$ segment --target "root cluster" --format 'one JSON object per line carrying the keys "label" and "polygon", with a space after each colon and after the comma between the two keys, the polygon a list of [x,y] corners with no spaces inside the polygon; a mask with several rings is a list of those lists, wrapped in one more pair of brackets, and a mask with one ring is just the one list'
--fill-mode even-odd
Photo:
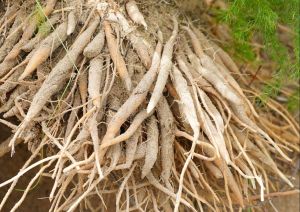
{"label": "root cluster", "polygon": [[[5,197],[1,200],[0,211],[7,201],[19,179],[27,172],[36,167],[41,167],[11,211],[15,211],[20,206],[32,186],[41,176],[53,178],[53,187],[49,195],[50,211],[73,211],[77,208],[97,211],[113,207],[117,211],[146,210],[163,210],[218,211],[226,208],[232,211],[255,203],[278,189],[274,177],[293,187],[289,177],[282,173],[286,164],[290,165],[294,154],[299,152],[299,126],[279,104],[272,100],[267,103],[264,110],[257,112],[251,96],[258,96],[258,90],[247,88],[248,81],[228,54],[214,43],[195,26],[181,18],[171,4],[169,12],[155,7],[154,1],[139,4],[134,1],[119,2],[94,0],[86,1],[68,0],[63,6],[59,1],[49,0],[40,3],[28,0],[20,6],[17,1],[8,6],[0,22],[0,32],[6,37],[0,47],[0,112],[4,114],[0,122],[13,129],[13,135],[0,146],[0,156],[9,151],[16,155],[14,147],[22,142],[27,143],[32,155],[15,177],[1,183],[0,187],[10,185]],[[20,123],[10,123],[8,117],[16,117]],[[160,25],[158,19],[164,19],[166,24]],[[45,149],[47,153],[41,159],[40,154]]]}

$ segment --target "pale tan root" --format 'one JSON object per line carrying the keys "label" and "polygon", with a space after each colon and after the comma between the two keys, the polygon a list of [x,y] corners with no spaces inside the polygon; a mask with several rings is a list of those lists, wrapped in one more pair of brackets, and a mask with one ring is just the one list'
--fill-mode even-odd
{"label": "pale tan root", "polygon": [[20,77],[19,76],[19,81],[23,80],[25,78],[31,74],[37,67],[47,60],[51,53],[52,52],[60,46],[67,38],[67,24],[68,23],[64,22],[58,26],[48,37],[44,39],[38,48],[37,48],[32,56],[29,61],[24,71]]}
{"label": "pale tan root", "polygon": [[245,96],[241,88],[235,80],[227,71],[221,64],[214,63],[213,59],[204,54],[202,47],[197,37],[193,31],[188,27],[183,27],[188,33],[191,39],[194,50],[196,54],[201,61],[201,63],[205,68],[210,69],[211,69],[217,74],[231,85],[241,96],[245,102],[245,105],[248,105],[252,110],[257,117],[257,114],[252,107],[248,100]]}
{"label": "pale tan root", "polygon": [[20,68],[16,70],[4,83],[0,85],[0,100],[1,102],[5,102],[7,94],[11,91],[18,85],[17,80],[21,73],[22,73],[22,69]]}
{"label": "pale tan root", "polygon": [[147,126],[147,142],[146,140],[147,146],[145,158],[145,162],[142,169],[142,178],[143,178],[150,172],[156,161],[157,160],[158,148],[159,130],[157,124],[157,120],[153,114],[149,119]]}
{"label": "pale tan root", "polygon": [[101,103],[100,92],[101,84],[101,80],[103,69],[103,60],[101,56],[99,56],[94,58],[90,61],[90,65],[88,77],[88,88],[89,98],[92,99],[93,103],[93,105],[99,108],[100,108]]}
{"label": "pale tan root", "polygon": [[70,50],[64,58],[58,62],[46,79],[43,83],[41,87],[33,98],[32,103],[23,122],[22,122],[11,141],[10,146],[14,147],[14,140],[19,137],[21,133],[32,120],[41,110],[53,94],[55,94],[64,84],[68,79],[70,75],[70,70],[73,66],[80,53],[81,53],[91,37],[99,23],[99,19],[95,19],[90,25],[75,41],[73,45]]}
{"label": "pale tan root", "polygon": [[87,46],[84,50],[83,54],[85,57],[92,58],[97,56],[102,50],[104,46],[105,42],[105,34],[103,29],[101,28],[99,32]]}
{"label": "pale tan root", "polygon": [[81,101],[80,100],[80,96],[78,91],[77,89],[74,95],[73,106],[75,109],[72,110],[70,115],[69,116],[65,132],[65,138],[69,135],[74,125],[76,118],[78,118],[77,115],[79,108],[75,108],[79,106]]}
{"label": "pale tan root", "polygon": [[137,6],[135,1],[133,0],[131,0],[126,3],[126,9],[129,16],[132,20],[134,22],[138,24],[143,25],[146,30],[147,30],[147,25],[142,14],[139,10]]}
{"label": "pale tan root", "polygon": [[133,90],[131,95],[121,107],[113,118],[108,124],[106,135],[104,137],[102,141],[102,145],[107,145],[116,135],[121,126],[138,107],[142,104],[143,100],[145,100],[147,94],[155,78],[157,69],[158,69],[160,58],[161,51],[162,47],[162,33],[158,31],[158,36],[159,38],[157,46],[154,54],[153,57],[151,66],[149,70],[144,76],[134,90]]}
{"label": "pale tan root", "polygon": [[153,53],[153,52],[152,48],[149,48],[149,46],[147,42],[138,32],[134,31],[134,28],[130,26],[127,20],[123,14],[119,12],[117,12],[115,17],[122,28],[121,32],[122,36],[126,37],[130,42],[133,48],[137,53],[141,61],[146,68],[149,69],[151,64],[151,57]]}
{"label": "pale tan root", "polygon": [[[117,143],[108,149],[107,158],[110,159],[110,163],[109,166],[105,167],[104,173],[107,175],[112,171],[114,170],[118,163],[119,159],[121,155],[121,147],[119,143]],[[107,117],[107,122],[110,122],[115,115],[119,108],[120,108],[121,104],[120,100],[116,97],[113,97],[113,96],[109,98],[109,109]],[[99,160],[101,163],[103,162],[101,152],[101,145],[100,145],[98,153]],[[116,133],[119,134],[119,132]]]}
{"label": "pale tan root", "polygon": [[178,94],[179,95],[182,106],[183,111],[193,131],[196,140],[198,139],[199,131],[200,124],[198,120],[196,110],[193,99],[189,91],[188,87],[187,82],[183,77],[181,73],[178,68],[174,65],[172,69],[171,80],[172,78],[173,83]]}
{"label": "pale tan root", "polygon": [[167,42],[164,46],[164,47],[161,59],[160,66],[156,83],[150,100],[149,101],[147,108],[147,112],[150,113],[154,109],[162,95],[163,90],[166,84],[169,74],[170,71],[172,67],[172,59],[173,49],[178,32],[178,23],[175,17],[173,17],[173,31],[171,36]]}
{"label": "pale tan root", "polygon": [[[37,17],[32,19],[34,21],[28,21],[27,24],[28,24],[23,32],[21,39],[19,41],[14,47],[7,55],[5,58],[5,60],[15,60],[18,55],[20,54],[22,46],[32,37],[38,25],[38,23],[39,17],[38,19],[39,14],[37,13],[33,15]],[[42,10],[43,15],[46,17],[51,14],[57,1],[58,0],[47,0],[46,5]]]}
{"label": "pale tan root", "polygon": [[193,99],[189,91],[189,89],[187,85],[187,81],[183,78],[182,74],[176,66],[173,66],[171,77],[176,90],[180,98],[181,103],[183,106],[183,111],[190,125],[193,130],[193,134],[194,140],[188,157],[185,162],[181,172],[180,177],[179,187],[176,196],[176,200],[174,208],[174,212],[179,210],[179,205],[182,191],[183,187],[183,181],[185,173],[186,170],[193,156],[197,142],[198,141],[200,124],[198,120],[196,110]]}
{"label": "pale tan root", "polygon": [[97,110],[95,113],[90,119],[88,123],[89,127],[89,129],[93,143],[94,151],[96,152],[95,157],[95,161],[97,169],[99,176],[100,179],[104,178],[103,177],[103,173],[100,164],[99,155],[97,153],[99,150],[99,143],[100,145],[99,139],[97,123],[96,118],[97,114]]}
{"label": "pale tan root", "polygon": [[11,36],[7,37],[4,42],[1,46],[0,51],[0,61],[1,63],[9,51],[13,48],[14,45],[18,40],[21,36],[22,30],[19,26],[22,22],[22,18],[24,17],[24,11],[20,11],[16,13],[17,17],[14,22],[8,33],[9,34],[11,34]]}
{"label": "pale tan root", "polygon": [[[174,199],[176,199],[176,194],[174,193],[170,190],[162,186],[155,178],[152,173],[150,173],[146,176],[149,182],[158,189],[165,193],[166,194]],[[192,205],[188,202],[185,200],[181,198],[180,201],[182,203],[187,206],[191,210],[196,212],[196,211]]]}
{"label": "pale tan root", "polygon": [[173,190],[173,189],[169,181],[171,174],[171,170],[173,165],[174,157],[174,151],[175,129],[175,121],[172,113],[165,97],[161,97],[160,101],[158,103],[157,108],[158,122],[159,120],[161,139],[161,160],[162,168],[161,177],[163,181],[169,190]]}
{"label": "pale tan root", "polygon": [[77,22],[77,20],[76,13],[73,11],[71,11],[68,15],[68,19],[67,23],[68,21],[67,30],[67,35],[71,35],[75,30]]}
{"label": "pale tan root", "polygon": [[103,25],[106,37],[108,48],[112,59],[120,77],[123,81],[126,89],[129,91],[131,91],[132,85],[131,79],[128,73],[124,59],[119,50],[118,44],[117,41],[114,36],[110,25],[109,22],[105,21],[103,21]]}
{"label": "pale tan root", "polygon": [[44,165],[36,174],[30,181],[25,190],[23,193],[23,194],[17,203],[15,203],[14,207],[10,210],[13,212],[15,212],[20,206],[25,199],[28,193],[32,187],[34,183],[47,168],[51,166],[51,164],[55,161],[53,160],[51,161],[49,161],[48,164]]}
{"label": "pale tan root", "polygon": [[[102,140],[102,144],[100,146],[100,150],[102,150],[101,156],[105,156],[103,155],[106,151],[107,147],[114,145],[126,140],[131,137],[138,128],[143,122],[146,119],[153,113],[149,114],[144,110],[143,110],[137,114],[133,120],[130,126],[125,132],[118,136],[110,140],[110,142],[106,142],[105,144]],[[104,141],[104,138],[103,139]]]}
{"label": "pale tan root", "polygon": [[31,51],[40,44],[40,43],[44,38],[48,36],[48,35],[51,31],[50,30],[59,20],[60,19],[60,15],[55,15],[53,16],[45,22],[40,25],[42,26],[40,26],[37,34],[30,40],[25,44],[23,45],[22,50],[26,52],[30,52]]}
{"label": "pale tan root", "polygon": [[123,164],[121,164],[115,167],[116,170],[121,169],[126,169],[130,168],[135,158],[135,154],[137,150],[137,146],[139,139],[141,135],[141,127],[139,127],[134,134],[130,137],[126,143],[126,154],[125,152],[126,162]]}
{"label": "pale tan root", "polygon": [[[134,163],[128,172],[123,181],[120,187],[116,197],[116,211],[120,211],[119,203],[120,203],[121,196],[125,186],[127,183],[127,182],[131,176],[136,166],[136,163]],[[128,203],[130,202],[128,201],[127,201]]]}
{"label": "pale tan root", "polygon": [[[110,210],[110,205],[116,206],[118,211],[174,211],[224,211],[241,211],[245,205],[256,203],[258,198],[262,200],[272,192],[278,190],[278,178],[293,187],[291,178],[285,171],[287,164],[287,154],[294,160],[298,151],[299,126],[281,105],[271,100],[263,108],[256,108],[261,116],[258,120],[253,101],[259,96],[259,90],[249,83],[226,53],[188,22],[187,27],[181,25],[184,21],[166,18],[170,14],[176,14],[178,10],[171,5],[153,4],[152,0],[142,5],[145,17],[138,11],[138,4],[131,0],[123,2],[107,1],[88,1],[68,0],[62,4],[55,0],[44,0],[47,5],[39,12],[54,13],[45,19],[35,10],[28,16],[27,10],[36,4],[34,0],[20,6],[21,10],[4,18],[0,17],[0,32],[7,41],[0,52],[4,52],[0,67],[0,111],[4,113],[0,122],[12,129],[13,134],[0,148],[0,157],[20,142],[24,142],[33,155],[16,176],[1,183],[0,187],[11,184],[0,205],[0,211],[20,179],[28,172],[37,169],[37,175],[33,177],[12,210],[17,210],[40,176],[53,178],[53,186],[48,197],[51,205],[50,211],[95,211]],[[283,88],[283,99],[292,94],[292,88]],[[263,85],[265,77],[258,76],[253,85]],[[164,46],[160,29],[169,37]],[[22,121],[19,126],[14,125],[8,117]],[[141,26],[146,19],[149,29],[145,30]],[[253,74],[248,65],[245,74]],[[154,22],[158,18],[162,18],[162,22]],[[145,5],[151,13],[146,14]],[[34,18],[42,18],[41,23]],[[43,35],[44,27],[48,28]],[[139,14],[134,18],[133,13]],[[11,1],[4,4],[11,5]]]}

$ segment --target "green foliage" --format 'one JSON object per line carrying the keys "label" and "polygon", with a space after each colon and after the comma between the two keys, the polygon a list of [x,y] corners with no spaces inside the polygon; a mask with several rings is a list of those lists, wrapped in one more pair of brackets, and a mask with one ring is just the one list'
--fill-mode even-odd
{"label": "green foliage", "polygon": [[32,15],[32,19],[37,23],[38,29],[38,33],[42,35],[46,35],[50,33],[51,29],[51,27],[48,22],[47,19],[47,18],[44,14],[41,4],[39,0],[36,0],[35,10],[34,11]]}
{"label": "green foliage", "polygon": [[46,35],[50,33],[51,29],[51,25],[46,21],[42,23],[38,26],[38,33],[45,36]]}
{"label": "green foliage", "polygon": [[290,96],[288,102],[287,107],[289,111],[296,112],[300,107],[300,90],[298,89],[292,94],[294,95]]}
{"label": "green foliage", "polygon": [[[227,2],[229,6],[227,10],[217,11],[218,16],[220,21],[229,25],[232,32],[233,42],[230,46],[234,48],[236,55],[239,59],[254,62],[258,64],[262,61],[255,61],[255,55],[251,41],[254,36],[258,36],[262,39],[262,43],[264,46],[264,50],[270,59],[276,63],[276,72],[274,70],[272,82],[268,82],[263,91],[261,98],[263,102],[269,97],[276,96],[284,83],[289,80],[300,80],[299,55],[299,4],[298,0],[291,0],[287,1],[283,0],[228,0]],[[280,41],[277,31],[278,27],[278,23],[289,27],[294,35],[293,40],[294,46],[291,51],[286,45]]]}
{"label": "green foliage", "polygon": [[36,3],[35,8],[33,12],[32,17],[33,21],[35,21],[38,25],[38,26],[45,22],[46,18],[44,14],[40,3],[39,0],[36,0]]}

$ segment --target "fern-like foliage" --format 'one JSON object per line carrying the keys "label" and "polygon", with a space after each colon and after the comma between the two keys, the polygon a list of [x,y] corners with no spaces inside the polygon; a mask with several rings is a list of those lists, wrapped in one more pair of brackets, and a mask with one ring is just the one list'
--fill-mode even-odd
{"label": "fern-like foliage", "polygon": [[38,33],[44,36],[48,35],[50,33],[51,29],[51,27],[49,23],[48,22],[47,18],[44,14],[43,9],[41,5],[40,0],[35,0],[36,3],[35,8],[33,12],[31,18],[32,16],[33,21],[35,21],[37,23]]}
{"label": "fern-like foliage", "polygon": [[[262,39],[262,43],[264,46],[264,50],[270,59],[276,63],[276,70],[273,74],[272,82],[268,82],[264,88],[261,97],[262,102],[266,101],[268,97],[272,97],[276,96],[285,82],[289,80],[300,80],[299,57],[299,0],[293,0],[228,0],[227,2],[229,6],[227,10],[217,11],[218,16],[220,21],[227,24],[230,28],[232,33],[233,43],[229,45],[233,47],[238,58],[249,61],[254,61],[256,57],[251,42],[254,36],[258,36]],[[280,41],[278,31],[278,26],[280,25],[287,26],[292,32],[293,45],[292,49]],[[293,97],[298,95],[293,95],[291,102],[295,101]]]}

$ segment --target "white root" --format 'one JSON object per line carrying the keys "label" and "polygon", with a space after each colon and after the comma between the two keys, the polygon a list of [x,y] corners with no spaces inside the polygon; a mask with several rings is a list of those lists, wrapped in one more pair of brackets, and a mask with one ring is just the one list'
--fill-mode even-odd
{"label": "white root", "polygon": [[76,12],[72,11],[68,14],[68,20],[67,31],[67,35],[71,35],[75,30],[77,22],[77,18],[75,13]]}
{"label": "white root", "polygon": [[[110,160],[110,165],[104,170],[105,174],[106,175],[107,175],[112,171],[114,170],[118,163],[119,159],[121,155],[121,147],[119,143],[117,143],[109,148],[107,156]],[[119,99],[115,97],[111,97],[109,100],[109,109],[107,118],[107,122],[110,122],[120,107],[121,104]],[[99,159],[101,160],[103,158],[98,154]],[[119,134],[119,132],[116,133]],[[101,148],[101,145],[100,146]]]}
{"label": "white root", "polygon": [[144,18],[142,14],[139,10],[137,6],[135,1],[133,0],[131,0],[126,3],[126,9],[128,14],[132,21],[138,24],[143,25],[146,30],[147,30],[147,25]]}
{"label": "white root", "polygon": [[[100,149],[104,151],[103,152],[105,152],[105,149],[108,147],[119,143],[125,141],[131,137],[143,122],[146,119],[150,116],[151,116],[152,113],[148,114],[145,110],[142,110],[135,116],[130,126],[125,132],[118,136],[112,139],[111,139],[109,143],[107,142],[101,144]],[[103,154],[105,153],[101,153]]]}
{"label": "white root", "polygon": [[225,161],[226,161],[227,164],[230,163],[230,157],[228,152],[227,149],[223,135],[216,129],[209,117],[205,111],[203,111],[204,130],[209,139]]}
{"label": "white root", "polygon": [[192,159],[200,131],[200,124],[197,117],[197,114],[193,99],[190,92],[186,81],[179,70],[175,65],[173,65],[171,77],[172,80],[176,90],[180,98],[180,100],[183,106],[183,111],[190,125],[193,130],[193,142],[189,155],[184,164],[184,166],[181,172],[180,177],[179,187],[176,196],[176,200],[174,208],[174,211],[177,212],[179,208],[180,200],[182,192],[184,176],[189,163]]}
{"label": "white root", "polygon": [[269,135],[260,128],[249,118],[248,117],[244,109],[241,105],[232,105],[232,108],[234,112],[241,121],[246,124],[249,129],[255,132],[260,134],[263,138],[264,137],[266,141],[270,144],[278,151],[280,155],[288,161],[292,161],[292,159],[287,156],[279,147],[273,140]]}
{"label": "white root", "polygon": [[107,132],[103,139],[102,144],[102,145],[107,143],[108,141],[110,142],[116,135],[121,126],[129,117],[142,103],[145,99],[152,84],[155,79],[157,69],[158,69],[160,58],[162,46],[162,34],[159,30],[158,35],[159,39],[156,48],[155,53],[154,53],[151,66],[149,70],[144,76],[139,83],[135,88],[130,96],[126,101],[121,107],[111,121],[111,122],[108,123],[108,127]]}
{"label": "white root", "polygon": [[178,68],[174,65],[172,71],[171,78],[175,87],[176,90],[180,98],[181,103],[183,108],[183,111],[192,129],[193,129],[194,135],[198,135],[199,133],[200,124],[198,120],[195,106],[193,102],[194,102],[190,92],[188,88],[187,82],[182,75]]}
{"label": "white root", "polygon": [[127,20],[123,14],[117,11],[116,16],[118,22],[122,29],[121,32],[122,36],[127,38],[130,42],[131,43],[133,48],[137,53],[141,61],[146,68],[149,69],[151,62],[152,49],[150,48],[149,47],[148,42],[136,31],[130,26]]}
{"label": "white root", "polygon": [[[0,183],[0,187],[11,184],[0,205],[1,210],[20,179],[28,172],[40,167],[11,211],[17,210],[40,175],[52,178],[54,182],[49,197],[51,205],[50,211],[95,211],[110,210],[110,205],[116,206],[116,211],[179,211],[232,210],[255,202],[259,196],[256,187],[260,188],[260,198],[267,197],[277,186],[269,179],[270,174],[280,178],[293,188],[292,182],[283,170],[287,163],[284,159],[290,160],[298,150],[297,122],[278,104],[273,103],[260,110],[263,120],[256,120],[254,106],[243,92],[258,95],[258,89],[242,89],[248,83],[236,81],[233,74],[242,74],[227,54],[195,28],[181,26],[174,17],[168,21],[170,26],[161,26],[168,39],[163,43],[162,33],[152,17],[144,19],[137,0],[127,0],[118,2],[111,0],[68,0],[64,5],[53,7],[57,0],[45,0],[47,6],[41,12],[48,14],[39,23],[36,11],[29,15],[22,4],[19,11],[7,18],[0,18],[0,32],[4,35],[0,39],[0,112],[3,118],[0,122],[10,128],[13,134],[0,147],[0,157],[22,141],[33,154],[16,176]],[[159,11],[148,11],[160,18],[167,17]],[[18,127],[8,117],[21,120]],[[291,89],[282,89],[283,94],[287,96]],[[279,121],[277,113],[286,119]],[[45,23],[47,30],[44,35],[42,31]],[[4,4],[9,8],[11,0]],[[152,3],[143,6],[155,7]],[[100,199],[99,204],[94,203],[96,199]],[[34,1],[30,1],[30,7],[34,5]],[[49,14],[54,9],[54,15]]]}
{"label": "white root", "polygon": [[22,29],[18,26],[21,24],[22,20],[21,20],[24,14],[20,14],[20,12],[17,13],[18,17],[19,18],[16,18],[8,34],[10,35],[11,34],[13,36],[8,36],[5,40],[3,44],[1,45],[0,52],[0,62],[2,62],[5,57],[13,47],[14,45],[18,40],[21,36]]}
{"label": "white root", "polygon": [[[170,190],[161,185],[155,178],[152,173],[150,173],[146,176],[149,182],[158,189],[165,193],[167,195],[175,199],[177,198],[175,194]],[[195,212],[198,210],[195,210],[191,204],[187,201],[181,198],[180,201],[182,203],[188,207],[190,209]]]}
{"label": "white root", "polygon": [[224,124],[223,119],[221,115],[215,106],[205,92],[203,91],[199,88],[200,89],[197,89],[199,96],[203,105],[207,112],[211,117],[213,119],[218,130],[222,133],[224,132]]}
{"label": "white root", "polygon": [[[131,176],[136,166],[136,162],[130,169],[124,179],[118,191],[116,198],[116,211],[119,212],[120,210],[119,205],[122,193],[126,184],[127,184],[127,182]],[[129,201],[128,202],[129,204]]]}
{"label": "white root", "polygon": [[134,160],[136,160],[144,158],[146,154],[146,150],[147,146],[145,142],[141,143],[137,146],[137,148],[134,156]]}
{"label": "white root", "polygon": [[201,63],[200,59],[193,53],[187,45],[186,44],[186,48],[189,60],[190,60],[193,66],[207,81],[211,83],[222,96],[229,101],[235,104],[242,104],[241,100],[235,92],[228,86],[230,85],[225,84],[224,80],[221,79],[220,76],[213,71],[202,66]]}
{"label": "white root", "polygon": [[104,21],[103,23],[106,39],[111,58],[113,61],[117,71],[124,84],[124,85],[127,90],[127,91],[131,91],[132,87],[132,82],[127,70],[126,64],[122,55],[119,48],[118,42],[114,35],[113,36],[113,31],[109,22],[108,21]]}

